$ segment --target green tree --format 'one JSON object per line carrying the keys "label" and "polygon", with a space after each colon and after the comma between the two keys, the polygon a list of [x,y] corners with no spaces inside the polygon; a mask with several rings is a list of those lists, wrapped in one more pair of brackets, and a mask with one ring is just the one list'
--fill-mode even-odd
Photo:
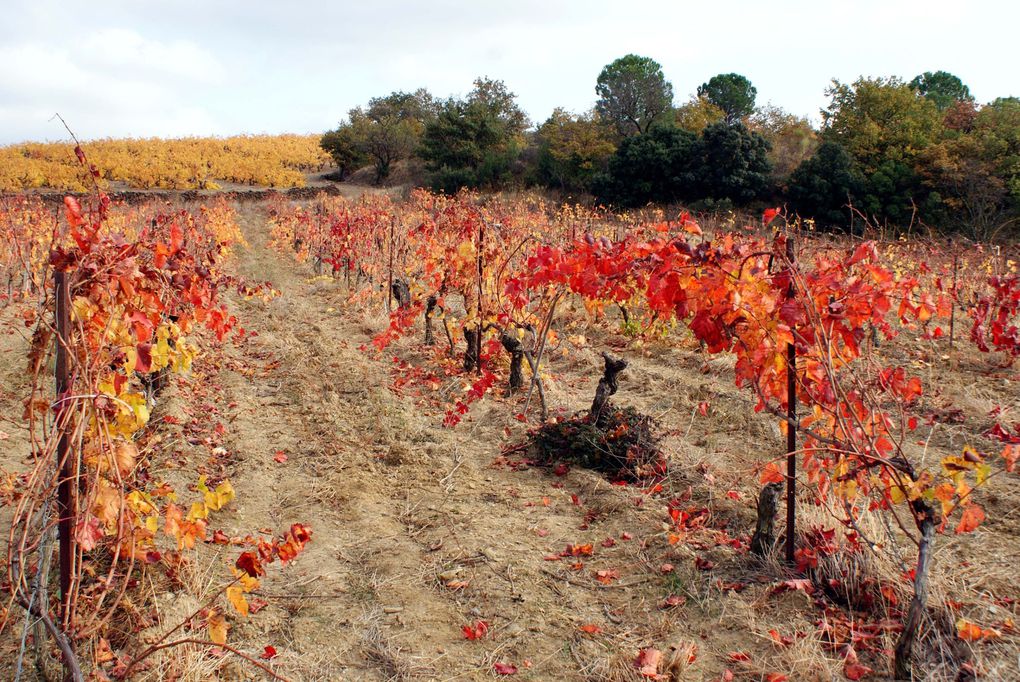
{"label": "green tree", "polygon": [[641,206],[650,202],[668,203],[693,197],[696,179],[694,163],[698,140],[694,133],[669,125],[657,125],[642,135],[632,136],[623,140],[609,162],[608,172],[598,177],[594,183],[594,192],[599,199],[607,203],[625,206]]}
{"label": "green tree", "polygon": [[754,109],[757,90],[745,76],[734,73],[716,75],[698,88],[697,93],[698,97],[704,98],[722,110],[725,115],[725,121],[730,124],[734,124],[752,113]]}
{"label": "green tree", "polygon": [[[830,105],[821,112],[823,120],[822,136],[824,140],[840,144],[853,156],[864,178],[859,207],[873,219],[904,225],[913,220],[916,211],[930,206],[924,185],[916,169],[919,154],[942,137],[942,116],[932,101],[923,97],[912,87],[896,78],[862,78],[849,85],[834,81],[826,93],[830,98]],[[921,217],[930,218],[923,210]]]}
{"label": "green tree", "polygon": [[771,188],[772,165],[768,157],[770,145],[760,134],[751,131],[741,123],[730,124],[719,122],[706,127],[696,148],[696,175],[702,198],[716,200],[725,199],[739,205],[764,198]]}
{"label": "green tree", "polygon": [[831,229],[842,229],[849,225],[852,217],[848,208],[860,193],[863,180],[851,155],[838,143],[826,142],[821,145],[813,156],[805,161],[793,172],[788,181],[787,195],[794,211],[805,218],[813,219],[819,227]]}
{"label": "green tree", "polygon": [[413,93],[394,92],[387,96],[370,99],[367,108],[357,107],[349,111],[347,120],[336,129],[325,134],[321,143],[324,149],[333,156],[342,177],[360,165],[371,161],[375,168],[375,183],[380,182],[389,175],[393,163],[411,156],[420,142],[425,125],[436,116],[436,106],[432,97],[427,90],[421,89]]}
{"label": "green tree", "polygon": [[509,176],[514,162],[524,146],[524,132],[528,125],[527,117],[516,104],[514,94],[508,91],[502,82],[481,78],[474,82],[475,87],[465,100],[451,99],[443,102],[435,119],[425,126],[419,153],[430,173],[429,182],[433,189],[454,192],[463,187],[496,187],[505,182]]}
{"label": "green tree", "polygon": [[388,177],[393,163],[411,156],[419,145],[425,126],[436,116],[436,107],[432,97],[424,88],[413,93],[395,92],[388,96],[370,100],[367,110],[354,109],[349,114],[355,138],[364,152],[375,161],[375,179],[377,183]]}
{"label": "green tree", "polygon": [[974,101],[968,87],[962,82],[960,78],[948,72],[940,70],[935,72],[924,72],[910,81],[910,86],[935,104],[939,111],[944,111],[956,102],[967,101]]}
{"label": "green tree", "polygon": [[620,135],[625,136],[644,133],[671,108],[673,96],[672,86],[665,78],[660,65],[651,58],[630,54],[616,60],[604,68],[598,77],[595,90],[598,96],[596,110],[603,119],[615,125]]}
{"label": "green tree", "polygon": [[838,142],[850,152],[866,173],[870,173],[889,160],[911,163],[916,154],[938,139],[941,131],[941,117],[934,103],[918,94],[916,90],[895,77],[887,79],[879,78],[872,79],[862,78],[849,85],[834,80],[825,93],[830,97],[830,105],[821,111],[823,122],[823,137],[829,141]]}
{"label": "green tree", "polygon": [[538,153],[538,178],[543,184],[571,191],[589,192],[594,175],[605,169],[609,159],[616,149],[610,129],[593,113],[575,116],[558,107],[550,117],[537,131]]}
{"label": "green tree", "polygon": [[355,135],[349,123],[343,123],[336,129],[325,133],[320,140],[320,147],[331,156],[337,167],[336,175],[342,180],[369,161],[368,157],[355,142]]}

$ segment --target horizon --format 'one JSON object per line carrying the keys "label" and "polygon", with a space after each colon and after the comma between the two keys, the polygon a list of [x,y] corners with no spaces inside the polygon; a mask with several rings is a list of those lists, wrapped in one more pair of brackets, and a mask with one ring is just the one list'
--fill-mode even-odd
{"label": "horizon", "polygon": [[[15,66],[0,73],[0,145],[69,140],[55,113],[60,112],[80,139],[227,137],[242,135],[315,135],[337,126],[351,108],[393,91],[425,88],[438,98],[466,95],[477,76],[504,80],[535,127],[557,107],[580,113],[594,106],[596,77],[604,65],[629,52],[656,58],[673,85],[676,105],[687,101],[699,85],[718,73],[741,72],[758,88],[758,105],[772,104],[818,124],[832,78],[849,83],[860,77],[899,77],[906,81],[925,71],[947,70],[961,77],[979,103],[1020,93],[1020,81],[1000,54],[1020,16],[1020,8],[982,1],[962,12],[957,5],[907,0],[818,7],[799,0],[765,6],[744,1],[732,6],[682,8],[673,3],[658,3],[639,16],[616,3],[561,3],[551,7],[531,0],[509,7],[486,2],[462,8],[447,0],[423,8],[390,0],[368,6],[312,2],[281,9],[231,1],[208,6],[195,0],[137,5],[126,0],[97,3],[16,0],[0,33],[0,62]],[[872,49],[834,39],[835,32],[867,36]]]}

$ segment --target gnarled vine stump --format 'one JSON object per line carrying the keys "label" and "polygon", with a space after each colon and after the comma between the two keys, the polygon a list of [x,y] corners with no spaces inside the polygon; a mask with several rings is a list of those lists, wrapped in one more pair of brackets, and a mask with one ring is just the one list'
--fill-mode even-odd
{"label": "gnarled vine stump", "polygon": [[600,378],[589,414],[593,423],[600,426],[604,422],[605,414],[609,399],[618,389],[618,376],[628,365],[627,361],[621,358],[617,358],[604,351],[602,355],[604,362],[604,372],[602,378]]}

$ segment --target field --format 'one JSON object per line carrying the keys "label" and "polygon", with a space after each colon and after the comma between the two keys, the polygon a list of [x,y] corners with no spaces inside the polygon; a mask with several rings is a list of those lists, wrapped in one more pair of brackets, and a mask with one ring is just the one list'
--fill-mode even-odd
{"label": "field", "polygon": [[[95,169],[95,180],[105,189],[209,190],[253,187],[305,187],[309,175],[323,171],[330,162],[329,156],[319,148],[319,135],[247,135],[222,138],[144,139],[112,139],[89,142],[90,161]],[[0,147],[0,191],[10,192],[25,189],[46,189],[84,191],[92,187],[92,179],[81,175],[79,162],[64,143],[28,143]]]}
{"label": "field", "polygon": [[[22,650],[26,677],[60,669],[56,642],[16,602],[39,596],[39,567],[56,543],[51,500],[60,477],[52,464],[61,433],[71,434],[75,559],[70,610],[59,603],[55,558],[48,607],[89,679],[510,680],[888,680],[913,598],[924,591],[911,658],[915,679],[1017,679],[1020,501],[1014,465],[1020,452],[1016,253],[933,241],[863,242],[803,232],[775,211],[751,222],[648,211],[625,215],[552,205],[535,196],[402,195],[349,188],[345,196],[167,199],[107,206],[98,193],[63,203],[17,194],[0,203],[0,329],[1,524],[9,530],[0,676],[11,680]],[[796,558],[783,559],[783,500],[774,536],[752,552],[759,501],[786,483],[787,341],[796,344],[799,405]],[[54,394],[54,270],[70,277],[69,392]],[[603,353],[628,362],[620,377],[610,376]],[[786,234],[796,235],[796,260],[787,259]]]}

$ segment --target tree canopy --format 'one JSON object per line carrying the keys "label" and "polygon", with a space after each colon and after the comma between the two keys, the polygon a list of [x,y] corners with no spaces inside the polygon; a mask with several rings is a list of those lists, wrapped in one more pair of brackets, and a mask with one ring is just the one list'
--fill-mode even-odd
{"label": "tree canopy", "polygon": [[733,124],[754,112],[757,90],[746,77],[736,73],[715,75],[707,82],[698,87],[697,93],[699,98],[704,98],[723,111],[726,123]]}
{"label": "tree canopy", "polygon": [[538,151],[538,174],[545,184],[571,191],[589,191],[594,176],[605,168],[609,158],[616,149],[609,126],[594,113],[574,115],[558,107],[537,131]]}
{"label": "tree canopy", "polygon": [[595,181],[595,193],[602,201],[623,206],[640,206],[650,202],[669,203],[695,196],[697,134],[669,125],[658,125],[645,133],[624,139],[609,162],[608,172]]}
{"label": "tree canopy", "polygon": [[863,180],[852,157],[844,147],[834,142],[824,142],[810,159],[803,162],[790,176],[788,184],[788,196],[793,210],[803,217],[815,220],[820,227],[837,229],[851,223],[851,216],[849,207],[860,193]]}
{"label": "tree canopy", "polygon": [[598,76],[593,110],[578,115],[559,108],[534,129],[512,93],[500,79],[478,78],[467,96],[436,100],[425,90],[393,93],[353,108],[341,125],[321,136],[321,145],[334,160],[340,179],[371,163],[378,182],[388,176],[395,162],[415,155],[425,163],[411,167],[427,174],[413,180],[452,193],[463,187],[494,189],[533,184],[622,206],[683,202],[696,209],[788,203],[792,209],[826,229],[846,228],[853,223],[849,204],[869,221],[896,230],[920,223],[980,239],[1015,234],[1020,223],[1020,98],[1002,97],[984,104],[976,102],[961,78],[945,71],[926,72],[907,82],[897,77],[861,78],[847,84],[834,79],[825,91],[829,99],[820,126],[771,104],[757,106],[757,90],[746,77],[735,73],[717,74],[702,84],[691,99],[674,108],[672,87],[657,61],[631,53],[606,65]]}
{"label": "tree canopy", "polygon": [[524,132],[529,124],[527,117],[516,103],[515,95],[507,89],[502,81],[479,78],[467,98],[463,100],[451,98],[442,103],[438,115],[426,125],[419,154],[425,162],[430,174],[429,182],[434,189],[454,192],[464,187],[493,187],[508,177],[517,154],[524,145]]}
{"label": "tree canopy", "polygon": [[366,108],[356,107],[349,111],[348,120],[324,135],[321,146],[334,158],[342,176],[368,160],[375,165],[375,182],[379,182],[389,175],[393,163],[409,157],[416,151],[426,124],[436,117],[436,105],[430,93],[423,88],[412,93],[404,92],[394,92],[389,95],[371,99]]}
{"label": "tree canopy", "polygon": [[700,134],[708,125],[725,120],[725,112],[720,108],[703,97],[695,97],[674,110],[674,122],[679,128]]}
{"label": "tree canopy", "polygon": [[598,97],[596,109],[601,117],[614,125],[622,137],[647,132],[653,124],[667,113],[672,108],[673,92],[672,85],[666,80],[660,64],[651,58],[629,54],[604,67],[598,78],[595,90]]}
{"label": "tree canopy", "polygon": [[940,70],[935,72],[926,72],[917,76],[910,82],[910,86],[917,90],[920,94],[933,102],[939,111],[944,111],[957,102],[973,100],[968,87],[962,82],[960,78],[948,72]]}

